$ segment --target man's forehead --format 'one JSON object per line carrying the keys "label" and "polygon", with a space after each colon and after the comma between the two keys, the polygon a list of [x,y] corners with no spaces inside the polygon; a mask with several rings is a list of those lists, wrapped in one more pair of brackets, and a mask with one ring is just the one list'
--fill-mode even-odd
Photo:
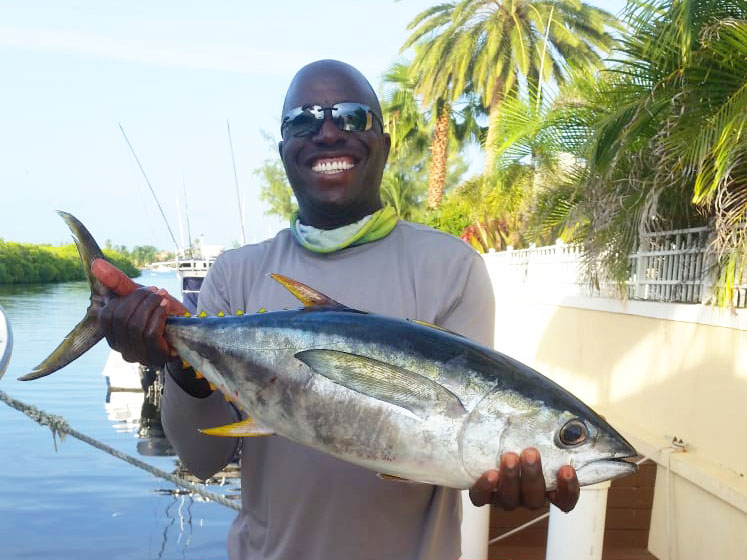
{"label": "man's forehead", "polygon": [[359,102],[378,108],[378,103],[375,95],[365,78],[354,68],[342,63],[316,63],[303,68],[294,78],[287,92],[283,110],[310,104],[319,104],[327,106],[340,102]]}

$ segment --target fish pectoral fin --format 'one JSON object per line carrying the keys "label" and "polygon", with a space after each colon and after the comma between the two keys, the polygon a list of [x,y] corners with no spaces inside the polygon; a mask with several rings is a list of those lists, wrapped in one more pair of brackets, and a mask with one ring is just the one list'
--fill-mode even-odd
{"label": "fish pectoral fin", "polygon": [[404,478],[379,472],[375,474],[379,479],[387,481],[404,483],[413,484],[421,484],[419,482]]}
{"label": "fish pectoral fin", "polygon": [[302,283],[277,273],[273,273],[269,276],[287,289],[291,294],[301,301],[306,308],[320,308],[343,309],[348,309],[348,308],[326,295]]}
{"label": "fish pectoral fin", "polygon": [[412,371],[373,358],[335,350],[313,349],[297,353],[295,357],[305,363],[316,373],[338,384],[376,399],[402,407],[422,418],[435,411],[451,415],[463,414],[465,410],[459,398],[446,388],[429,378]]}
{"label": "fish pectoral fin", "polygon": [[199,432],[209,435],[227,437],[260,437],[274,435],[273,431],[266,428],[257,423],[252,418],[248,418],[236,423],[212,428],[200,429]]}

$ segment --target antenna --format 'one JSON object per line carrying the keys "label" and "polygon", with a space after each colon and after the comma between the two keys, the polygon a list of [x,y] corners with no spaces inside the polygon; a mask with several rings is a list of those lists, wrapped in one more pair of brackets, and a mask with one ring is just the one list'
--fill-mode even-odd
{"label": "antenna", "polygon": [[119,127],[130,150],[135,159],[146,182],[158,207],[178,254],[178,244],[173,233],[154,190],[130,142],[121,123],[118,123]]}
{"label": "antenna", "polygon": [[244,245],[246,244],[244,228],[244,222],[241,207],[241,202],[235,161],[233,148],[232,144],[230,128],[230,124],[227,119],[227,127],[229,143],[231,153],[237,198],[238,205],[240,217],[241,233],[241,244]]}

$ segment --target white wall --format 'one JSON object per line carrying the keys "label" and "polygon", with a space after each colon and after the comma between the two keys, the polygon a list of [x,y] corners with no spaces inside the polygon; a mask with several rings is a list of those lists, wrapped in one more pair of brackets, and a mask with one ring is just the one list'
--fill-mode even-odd
{"label": "white wall", "polygon": [[[747,556],[747,360],[747,318],[743,309],[736,315],[700,305],[629,302],[581,296],[565,282],[553,290],[552,266],[545,271],[546,286],[505,281],[516,274],[490,255],[485,256],[496,292],[496,349],[530,365],[562,385],[608,418],[645,455],[650,455],[659,465],[649,548],[661,560],[671,559],[696,560],[711,558],[742,560]],[[689,444],[687,452],[671,455],[668,448],[674,435]],[[667,501],[667,463],[671,463],[670,496]],[[671,542],[667,532],[671,524]]]}

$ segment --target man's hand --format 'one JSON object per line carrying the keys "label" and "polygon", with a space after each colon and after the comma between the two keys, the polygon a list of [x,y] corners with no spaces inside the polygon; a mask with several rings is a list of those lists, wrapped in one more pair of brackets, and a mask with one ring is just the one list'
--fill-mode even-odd
{"label": "man's hand", "polygon": [[470,497],[474,505],[481,506],[490,503],[506,510],[512,510],[521,505],[530,509],[537,509],[544,506],[546,498],[563,512],[569,512],[574,508],[579,497],[579,486],[575,471],[572,467],[567,465],[560,468],[557,474],[557,490],[546,492],[545,483],[542,471],[540,454],[535,448],[528,448],[522,452],[521,457],[514,453],[506,453],[501,456],[500,470],[489,470],[481,476],[470,490]]}
{"label": "man's hand", "polygon": [[134,282],[113,265],[102,259],[95,259],[92,264],[91,269],[95,277],[120,297],[111,299],[99,312],[99,323],[110,346],[121,353],[125,361],[138,362],[151,366],[163,366],[173,353],[164,336],[165,322],[167,315],[183,315],[187,310],[180,302],[172,297],[164,290],[159,290],[154,287],[146,288]]}

